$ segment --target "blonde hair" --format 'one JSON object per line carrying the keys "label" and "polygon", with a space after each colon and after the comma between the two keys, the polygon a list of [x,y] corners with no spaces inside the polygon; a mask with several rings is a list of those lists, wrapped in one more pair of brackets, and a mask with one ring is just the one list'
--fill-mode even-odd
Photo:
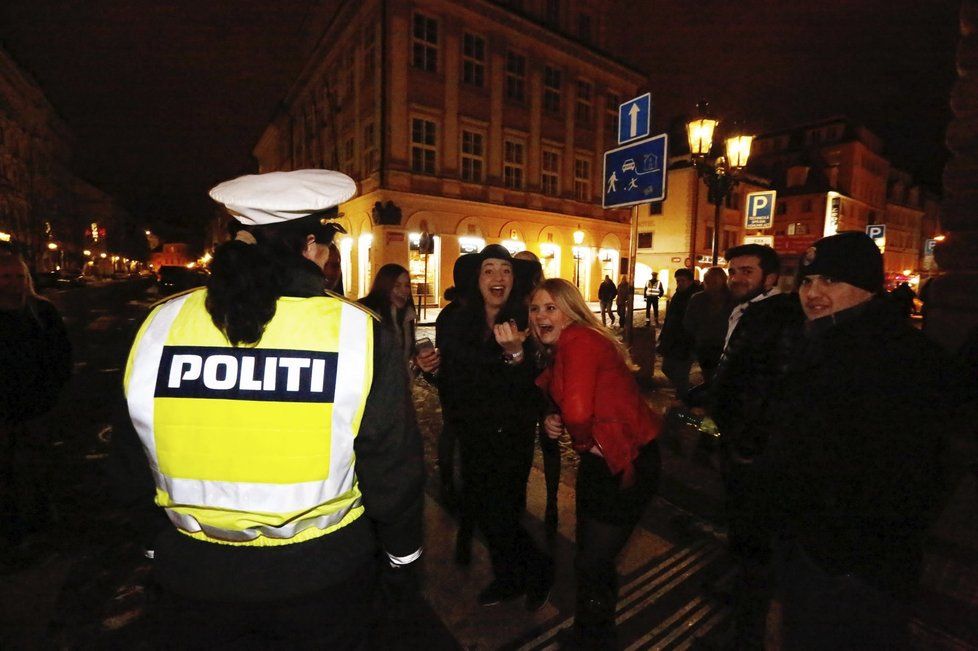
{"label": "blonde hair", "polygon": [[565,279],[559,278],[552,278],[544,280],[534,288],[530,295],[531,302],[538,292],[545,291],[550,295],[557,308],[574,323],[578,324],[595,332],[609,341],[621,357],[627,367],[634,372],[639,368],[632,360],[628,350],[622,342],[616,337],[614,333],[602,324],[588,307],[576,286]]}

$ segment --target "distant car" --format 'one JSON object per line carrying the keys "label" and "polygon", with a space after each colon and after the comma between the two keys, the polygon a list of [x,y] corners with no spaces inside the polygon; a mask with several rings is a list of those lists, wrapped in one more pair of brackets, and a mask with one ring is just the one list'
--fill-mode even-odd
{"label": "distant car", "polygon": [[164,266],[160,268],[158,276],[158,285],[161,296],[183,291],[206,284],[207,280],[207,273],[197,270],[189,269],[185,267],[172,265],[173,266]]}

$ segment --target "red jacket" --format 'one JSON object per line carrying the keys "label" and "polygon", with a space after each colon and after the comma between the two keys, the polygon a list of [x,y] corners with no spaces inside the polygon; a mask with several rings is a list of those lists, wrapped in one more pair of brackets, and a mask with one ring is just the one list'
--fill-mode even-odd
{"label": "red jacket", "polygon": [[633,462],[642,447],[657,437],[662,428],[662,418],[652,411],[641,395],[632,373],[627,367],[612,343],[598,333],[582,325],[574,324],[567,327],[560,335],[552,364],[538,377],[537,384],[550,395],[559,408],[564,425],[570,433],[575,450],[584,455],[596,444],[613,475],[622,473],[622,485],[627,486],[633,482]]}

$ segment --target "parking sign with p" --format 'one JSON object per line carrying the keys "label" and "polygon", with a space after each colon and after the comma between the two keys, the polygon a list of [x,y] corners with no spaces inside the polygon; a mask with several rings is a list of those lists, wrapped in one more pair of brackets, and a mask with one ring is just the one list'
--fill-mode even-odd
{"label": "parking sign with p", "polygon": [[766,191],[747,193],[745,224],[746,229],[767,229],[773,227],[774,208],[776,196],[776,191]]}

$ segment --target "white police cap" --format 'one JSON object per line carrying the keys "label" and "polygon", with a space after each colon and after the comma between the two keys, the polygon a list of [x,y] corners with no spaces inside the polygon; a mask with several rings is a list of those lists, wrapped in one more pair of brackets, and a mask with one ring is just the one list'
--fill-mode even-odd
{"label": "white police cap", "polygon": [[337,171],[317,169],[305,169],[286,172],[275,172],[242,176],[219,184],[209,191],[209,196],[227,207],[236,219],[243,224],[259,226],[297,219],[336,207],[357,194],[356,184],[349,176]]}

